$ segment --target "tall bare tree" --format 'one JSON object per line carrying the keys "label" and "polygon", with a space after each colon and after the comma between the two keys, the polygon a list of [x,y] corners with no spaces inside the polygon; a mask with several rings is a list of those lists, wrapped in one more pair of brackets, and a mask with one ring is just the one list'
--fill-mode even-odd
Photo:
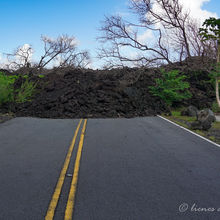
{"label": "tall bare tree", "polygon": [[[100,29],[102,33],[98,39],[103,43],[103,47],[99,50],[98,57],[106,59],[113,67],[116,64],[122,66],[131,63],[135,65],[153,65],[163,63],[171,63],[175,61],[180,61],[193,56],[200,56],[207,53],[207,48],[212,50],[210,54],[213,54],[213,47],[208,47],[208,42],[202,42],[199,34],[199,26],[196,21],[190,17],[190,12],[185,10],[184,9],[178,0],[130,0],[130,9],[137,17],[136,22],[132,21],[128,21],[119,16],[112,16],[106,17]],[[141,40],[140,36],[147,31],[151,32],[152,37],[151,39]],[[127,52],[130,50],[132,55]]]}
{"label": "tall bare tree", "polygon": [[52,39],[46,36],[42,36],[41,39],[44,45],[44,54],[42,55],[40,60],[37,66],[37,68],[43,68],[60,55],[69,55],[75,52],[77,43],[75,37],[70,37],[66,35],[61,35],[63,36],[60,36],[56,39]]}

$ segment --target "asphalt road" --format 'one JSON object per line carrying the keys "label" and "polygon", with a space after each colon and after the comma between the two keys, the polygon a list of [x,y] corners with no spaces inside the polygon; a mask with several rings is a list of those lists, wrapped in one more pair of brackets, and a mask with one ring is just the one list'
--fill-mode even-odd
{"label": "asphalt road", "polygon": [[[71,186],[72,176],[77,159],[80,143],[83,147],[76,190],[73,216],[74,220],[167,220],[190,219],[207,220],[220,219],[220,148],[166,121],[158,117],[149,117],[145,118],[125,119],[89,119],[86,128],[84,142],[80,141],[82,137],[82,124],[78,134],[64,182],[55,213],[54,219],[63,219]],[[0,125],[0,220],[39,220],[44,219],[56,187],[68,150],[79,120],[55,120],[24,118],[17,118]]]}

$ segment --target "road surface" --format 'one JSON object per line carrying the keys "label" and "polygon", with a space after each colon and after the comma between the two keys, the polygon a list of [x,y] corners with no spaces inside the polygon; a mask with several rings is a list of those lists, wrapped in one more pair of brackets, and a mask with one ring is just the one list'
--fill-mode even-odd
{"label": "road surface", "polygon": [[[144,118],[124,119],[96,119],[82,120],[79,128],[79,119],[74,120],[22,118],[16,118],[0,125],[0,219],[9,220],[31,220],[52,219],[67,219],[70,213],[70,219],[79,220],[169,220],[190,219],[207,220],[220,219],[220,148],[158,117],[148,117]],[[82,131],[84,125],[85,132]],[[77,134],[77,125],[79,129]],[[64,164],[68,165],[66,169]]]}

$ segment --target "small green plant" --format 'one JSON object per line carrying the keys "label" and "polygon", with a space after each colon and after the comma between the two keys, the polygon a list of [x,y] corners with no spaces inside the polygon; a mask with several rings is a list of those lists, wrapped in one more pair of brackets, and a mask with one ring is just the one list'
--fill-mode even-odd
{"label": "small green plant", "polygon": [[218,102],[214,102],[212,105],[212,111],[216,113],[220,113],[220,108],[217,103]]}
{"label": "small green plant", "polygon": [[16,100],[14,100],[18,103],[23,103],[27,101],[31,101],[31,97],[32,97],[35,90],[37,84],[32,82],[27,79],[26,79],[19,89],[17,89],[17,93]]}
{"label": "small green plant", "polygon": [[[215,82],[216,78],[220,78],[220,63],[214,65],[212,65],[212,69],[209,74],[210,75],[208,75],[210,79],[209,81],[205,81],[212,84],[214,88],[215,86]],[[218,79],[219,84],[220,83],[220,79]]]}
{"label": "small green plant", "polygon": [[28,79],[28,75],[22,75],[21,77],[24,79]]}
{"label": "small green plant", "polygon": [[1,72],[0,73],[0,105],[7,103],[13,103],[11,102],[22,103],[27,101],[31,101],[31,97],[32,97],[36,87],[37,83],[30,82],[27,75],[23,76],[20,76],[21,77],[25,80],[24,81],[21,85],[21,87],[15,90],[14,88],[14,84],[15,82],[19,77],[19,75],[7,75]]}
{"label": "small green plant", "polygon": [[42,74],[39,74],[38,77],[40,78],[44,78],[46,76]]}
{"label": "small green plant", "polygon": [[155,96],[157,96],[161,98],[169,107],[172,106],[173,102],[180,101],[184,100],[182,99],[187,99],[191,97],[191,93],[187,90],[190,86],[188,82],[185,82],[186,76],[184,75],[180,75],[178,70],[174,70],[167,72],[166,73],[164,69],[161,69],[162,76],[161,78],[157,78],[155,79],[156,85],[154,86],[150,86],[150,92]]}
{"label": "small green plant", "polygon": [[5,103],[12,102],[14,101],[14,90],[13,85],[15,81],[18,78],[15,76],[9,76],[4,73],[0,72],[0,105],[1,105]]}

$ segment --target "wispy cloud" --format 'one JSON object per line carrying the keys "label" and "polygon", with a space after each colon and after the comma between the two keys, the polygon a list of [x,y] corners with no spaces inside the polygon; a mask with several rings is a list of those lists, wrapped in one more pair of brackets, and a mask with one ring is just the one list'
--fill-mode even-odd
{"label": "wispy cloud", "polygon": [[138,35],[137,39],[140,43],[145,44],[146,44],[146,41],[151,40],[153,38],[153,34],[152,30],[147,30],[141,34]]}
{"label": "wispy cloud", "polygon": [[9,63],[9,60],[8,59],[4,54],[0,53],[0,68],[5,69]]}
{"label": "wispy cloud", "polygon": [[210,0],[179,0],[182,5],[183,5],[184,9],[190,11],[190,13],[191,17],[192,17],[199,20],[201,22],[202,22],[206,19],[210,17],[218,17],[217,13],[216,13],[203,9],[204,4],[208,2],[210,2]]}
{"label": "wispy cloud", "polygon": [[[0,68],[8,68],[8,65],[14,63],[16,63],[20,65],[24,64],[26,62],[25,57],[27,58],[27,62],[31,62],[32,60],[33,52],[34,52],[30,45],[28,44],[24,44],[24,45],[18,48],[14,54],[8,56],[5,54],[0,53]],[[13,65],[11,66],[12,70],[14,68]]]}

